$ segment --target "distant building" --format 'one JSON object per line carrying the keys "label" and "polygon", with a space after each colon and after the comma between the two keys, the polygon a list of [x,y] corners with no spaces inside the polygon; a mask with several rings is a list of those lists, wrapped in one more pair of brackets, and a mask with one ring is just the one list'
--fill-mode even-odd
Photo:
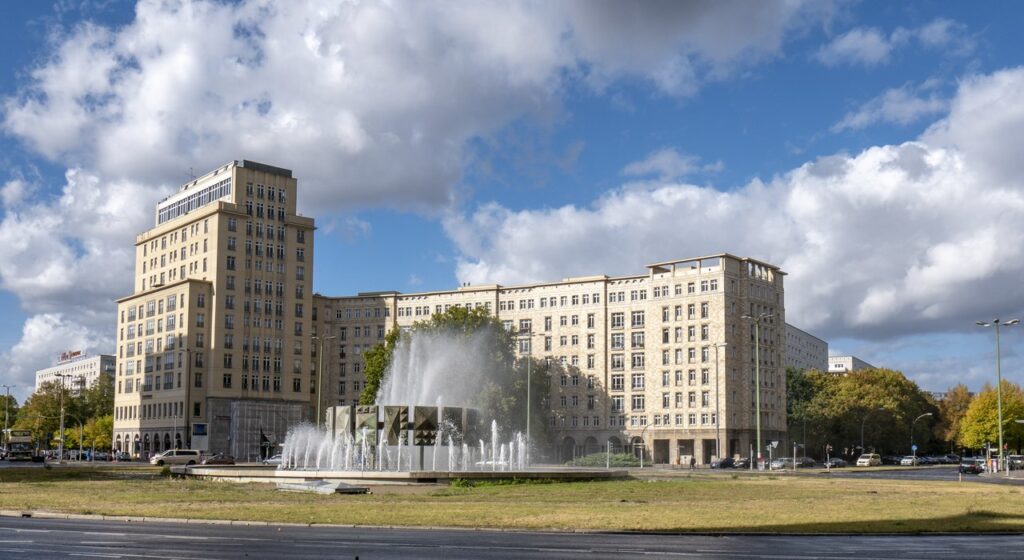
{"label": "distant building", "polygon": [[850,355],[846,356],[830,356],[828,359],[828,371],[833,374],[840,375],[864,369],[871,369],[876,367],[854,356]]}
{"label": "distant building", "polygon": [[55,366],[37,371],[35,388],[37,392],[46,382],[61,382],[61,375],[69,376],[63,379],[66,387],[79,394],[94,383],[101,374],[113,375],[115,370],[115,357],[111,355],[103,355],[89,356],[79,350],[62,353]]}
{"label": "distant building", "polygon": [[821,339],[788,323],[787,322],[785,336],[785,367],[790,367],[800,370],[811,370],[826,371],[829,366],[828,349],[828,343]]}

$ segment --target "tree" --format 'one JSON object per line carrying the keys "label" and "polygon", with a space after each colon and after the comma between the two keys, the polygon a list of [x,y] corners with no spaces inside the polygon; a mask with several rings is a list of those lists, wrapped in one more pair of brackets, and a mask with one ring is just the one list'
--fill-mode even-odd
{"label": "tree", "polygon": [[85,425],[84,430],[85,438],[85,445],[91,449],[104,450],[110,450],[113,446],[112,436],[113,432],[113,416],[108,414],[103,416],[91,418]]}
{"label": "tree", "polygon": [[936,426],[936,435],[951,446],[960,443],[960,431],[962,421],[972,401],[972,397],[966,386],[962,384],[957,384],[949,389],[942,400],[938,402],[939,416],[939,421]]}
{"label": "tree", "polygon": [[363,352],[364,364],[365,385],[360,395],[360,405],[370,405],[374,404],[378,391],[384,379],[397,343],[401,335],[401,329],[395,328],[386,335],[384,343],[379,343],[370,349]]}
{"label": "tree", "polygon": [[6,393],[0,396],[0,415],[6,414],[8,418],[8,423],[13,424],[17,417],[19,409],[19,405],[17,399],[13,396],[8,396]]}
{"label": "tree", "polygon": [[[788,367],[786,371],[786,400],[788,429],[790,434],[800,434],[800,439],[807,440],[805,435],[808,418],[808,408],[815,394],[815,385],[805,370]],[[791,435],[791,439],[795,441],[797,436]],[[804,445],[809,445],[809,441],[803,441]]]}
{"label": "tree", "polygon": [[[14,428],[32,431],[34,440],[47,447],[58,434],[60,422],[60,385],[56,382],[47,382],[31,395],[19,410],[17,419],[14,423]],[[67,392],[64,396],[67,402]]]}
{"label": "tree", "polygon": [[[937,409],[915,383],[897,371],[885,369],[866,369],[839,376],[818,372],[808,372],[806,376],[813,395],[807,407],[808,428],[818,442],[831,444],[838,455],[844,448],[849,456],[856,453],[861,441],[861,427],[864,426],[864,444],[866,448],[889,452],[909,452],[911,423],[915,417],[928,412],[936,414]],[[918,424],[914,437],[915,443],[926,447],[933,439]],[[921,422],[930,422],[927,418]]]}
{"label": "tree", "polygon": [[81,394],[81,400],[80,411],[85,418],[91,418],[104,416],[113,414],[114,400],[114,388],[112,375],[102,374]]}
{"label": "tree", "polygon": [[[994,388],[986,384],[982,391],[972,400],[960,425],[960,441],[963,447],[977,449],[997,444],[999,439],[997,394]],[[1024,434],[1024,427],[1014,421],[1018,419],[1024,419],[1024,393],[1020,386],[1004,379],[1002,383],[1003,427],[1004,442],[1014,446],[1019,452]]]}

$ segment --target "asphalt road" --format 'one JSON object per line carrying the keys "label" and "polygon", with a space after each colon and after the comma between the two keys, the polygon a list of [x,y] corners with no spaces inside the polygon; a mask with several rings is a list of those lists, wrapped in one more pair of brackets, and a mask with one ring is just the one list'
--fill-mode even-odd
{"label": "asphalt road", "polygon": [[[945,466],[917,468],[909,467],[905,468],[873,471],[854,468],[833,469],[829,476],[857,478],[866,478],[896,480],[920,480],[958,482],[959,478],[958,467],[955,465]],[[1009,478],[1001,473],[997,475],[986,475],[964,474],[962,479],[966,482],[980,482],[1002,484],[1024,484],[1024,480],[1018,471],[1014,471]]]}
{"label": "asphalt road", "polygon": [[955,559],[984,557],[991,550],[1000,558],[1024,558],[1024,535],[914,536],[725,536],[526,532],[307,527],[240,526],[89,520],[60,520],[0,517],[0,558],[151,558],[158,559],[285,558],[289,560],[318,559],[480,559],[503,558],[547,559],[692,558],[774,558],[848,560],[880,559],[884,560]]}

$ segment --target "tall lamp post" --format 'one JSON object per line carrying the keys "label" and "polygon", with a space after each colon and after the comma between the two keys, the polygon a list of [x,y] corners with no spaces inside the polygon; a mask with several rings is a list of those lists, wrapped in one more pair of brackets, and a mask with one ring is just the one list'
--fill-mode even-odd
{"label": "tall lamp post", "polygon": [[[532,367],[532,342],[534,334],[531,330],[513,336],[519,341],[525,339],[527,342],[527,366],[526,411],[526,465],[531,464],[529,459],[531,443],[530,420],[531,422],[531,406],[532,396],[531,389]],[[543,333],[535,333],[540,336]]]}
{"label": "tall lamp post", "polygon": [[64,374],[58,373],[54,375],[60,379],[60,425],[59,448],[59,456],[58,461],[59,463],[63,462],[65,422],[64,394],[65,390],[64,379],[68,377],[73,377],[73,374]]}
{"label": "tall lamp post", "polygon": [[914,463],[916,466],[916,450],[914,447],[914,426],[918,420],[922,419],[921,418],[933,416],[933,413],[925,413],[920,415],[914,419],[911,425],[911,431],[910,435],[912,455],[914,458]]}
{"label": "tall lamp post", "polygon": [[861,437],[861,453],[865,453],[866,451],[864,439],[864,432],[866,421],[872,412],[881,412],[886,410],[880,407],[879,408],[870,410],[866,413],[862,421],[861,429],[860,433]]}
{"label": "tall lamp post", "polygon": [[10,385],[4,384],[0,386],[4,387],[6,391],[5,410],[4,440],[4,447],[5,451],[9,446],[8,442],[9,436],[8,437],[9,427],[9,415],[10,393],[10,389],[16,387],[16,385]]}
{"label": "tall lamp post", "polygon": [[759,328],[762,321],[775,317],[774,313],[763,312],[755,316],[747,314],[742,315],[741,318],[752,321],[755,329],[755,377],[756,429],[757,453],[758,469],[762,458],[761,420],[760,411],[761,396],[759,348],[760,341]]}
{"label": "tall lamp post", "polygon": [[318,363],[317,386],[316,425],[318,428],[321,424],[322,383],[322,373],[324,346],[327,340],[335,339],[337,336],[332,336],[322,337],[314,336],[311,338],[319,343]]}
{"label": "tall lamp post", "polygon": [[1000,326],[1012,326],[1021,323],[1017,318],[1000,323],[1000,319],[996,318],[989,322],[981,321],[977,321],[976,324],[983,327],[995,326],[996,340],[997,392],[997,411],[999,455],[999,465],[1001,468],[1004,462],[1003,435],[1002,401],[1001,396],[1001,369],[1000,346]]}
{"label": "tall lamp post", "polygon": [[715,424],[716,430],[716,455],[720,462],[722,458],[721,451],[720,426],[721,422],[720,407],[720,401],[721,397],[720,393],[719,372],[720,363],[719,358],[719,349],[727,346],[726,342],[714,344],[715,352],[715,379],[716,397],[715,410],[716,420]]}

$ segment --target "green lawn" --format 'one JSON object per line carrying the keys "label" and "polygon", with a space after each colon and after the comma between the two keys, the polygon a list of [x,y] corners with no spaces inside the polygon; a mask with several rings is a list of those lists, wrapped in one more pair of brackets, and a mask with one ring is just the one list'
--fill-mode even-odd
{"label": "green lawn", "polygon": [[376,488],[371,495],[326,496],[280,492],[267,485],[167,479],[150,469],[58,469],[0,469],[0,509],[135,516],[312,523],[503,528],[728,532],[837,532],[1024,531],[1024,498],[1019,487],[975,483],[834,479],[827,477],[716,476],[698,475],[652,481],[488,485],[472,487]]}

